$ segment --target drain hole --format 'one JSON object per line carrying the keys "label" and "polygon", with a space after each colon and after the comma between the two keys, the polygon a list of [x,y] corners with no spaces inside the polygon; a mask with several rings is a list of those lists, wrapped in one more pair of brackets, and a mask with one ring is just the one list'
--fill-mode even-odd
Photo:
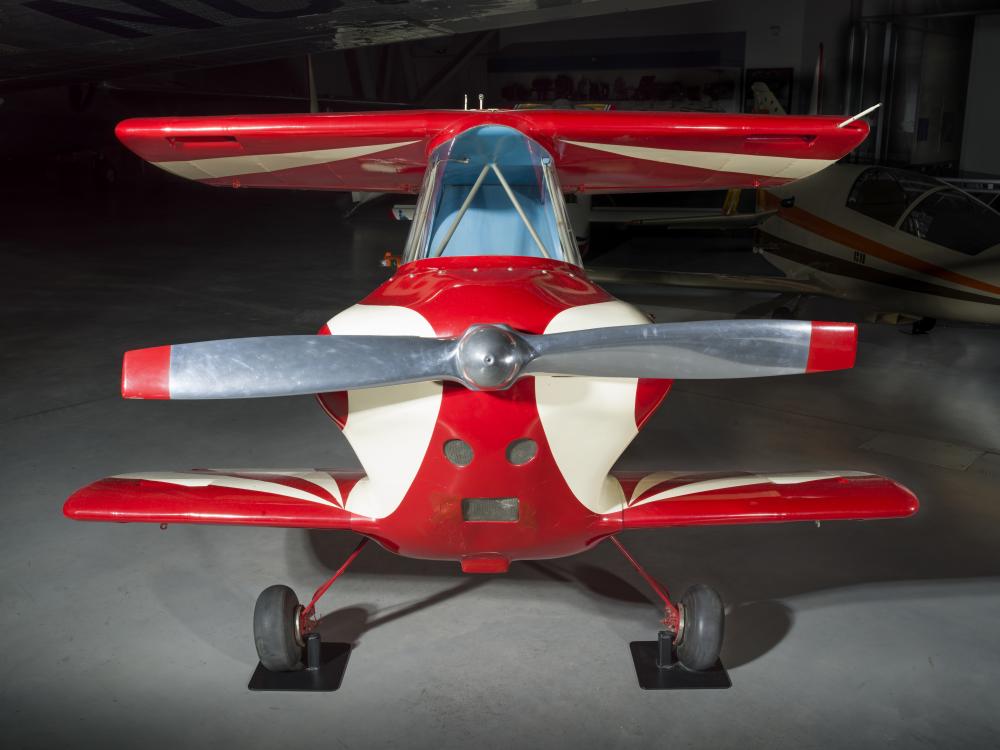
{"label": "drain hole", "polygon": [[443,450],[448,460],[455,465],[462,467],[467,466],[473,461],[473,451],[470,445],[464,441],[459,439],[453,439],[445,442],[443,446]]}
{"label": "drain hole", "polygon": [[512,441],[508,446],[506,454],[508,461],[515,465],[522,465],[532,460],[537,453],[538,446],[536,442],[531,439],[525,438]]}

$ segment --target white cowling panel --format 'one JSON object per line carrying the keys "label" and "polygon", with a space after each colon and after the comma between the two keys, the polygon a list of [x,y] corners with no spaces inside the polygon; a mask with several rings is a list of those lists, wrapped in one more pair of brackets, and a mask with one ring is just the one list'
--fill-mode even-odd
{"label": "white cowling panel", "polygon": [[[614,463],[638,433],[635,416],[638,378],[600,378],[539,375],[535,379],[536,402],[540,419],[557,466],[577,499],[591,511],[602,514],[622,509],[625,499],[620,483],[608,474]],[[648,318],[631,305],[616,300],[565,309],[551,320],[544,333],[557,333],[576,330],[648,323]]]}
{"label": "white cowling panel", "polygon": [[[348,417],[344,433],[357,455],[366,473],[349,494],[345,508],[353,513],[371,518],[383,518],[396,510],[415,478],[427,452],[441,406],[443,387],[438,381],[348,391]],[[327,325],[332,335],[406,335],[432,337],[436,335],[432,325],[419,313],[403,306],[356,305],[333,317]]]}

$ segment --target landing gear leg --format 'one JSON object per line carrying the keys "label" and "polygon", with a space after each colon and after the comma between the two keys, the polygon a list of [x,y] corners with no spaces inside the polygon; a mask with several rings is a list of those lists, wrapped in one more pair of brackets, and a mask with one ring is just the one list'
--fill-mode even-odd
{"label": "landing gear leg", "polygon": [[254,639],[260,662],[247,687],[252,690],[330,691],[339,689],[352,644],[322,643],[319,633],[313,631],[316,625],[315,608],[317,602],[354,561],[369,540],[363,538],[344,563],[314,594],[308,605],[301,606],[292,588],[281,585],[271,586],[262,592],[255,605],[253,623]]}
{"label": "landing gear leg", "polygon": [[630,646],[640,686],[644,689],[725,688],[731,687],[731,682],[719,659],[724,631],[724,610],[721,599],[713,589],[702,584],[694,585],[685,592],[679,604],[674,604],[666,588],[645,570],[613,535],[610,540],[662,601],[664,606],[663,630],[659,632],[657,641],[632,642]]}

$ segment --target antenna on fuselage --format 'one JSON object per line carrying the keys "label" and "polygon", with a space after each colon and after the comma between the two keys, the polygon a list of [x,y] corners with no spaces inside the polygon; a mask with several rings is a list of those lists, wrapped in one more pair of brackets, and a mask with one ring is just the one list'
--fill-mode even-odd
{"label": "antenna on fuselage", "polygon": [[463,110],[467,111],[468,109],[468,95],[466,92],[463,96]]}

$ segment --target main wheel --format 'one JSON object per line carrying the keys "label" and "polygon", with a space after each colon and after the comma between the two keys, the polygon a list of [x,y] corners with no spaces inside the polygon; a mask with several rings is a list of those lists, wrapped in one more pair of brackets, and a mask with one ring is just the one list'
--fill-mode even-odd
{"label": "main wheel", "polygon": [[254,611],[253,622],[254,641],[261,664],[270,671],[291,671],[297,668],[301,662],[302,648],[298,639],[300,605],[296,595],[292,589],[283,585],[273,585],[264,590],[257,599]]}
{"label": "main wheel", "polygon": [[720,595],[713,589],[701,583],[689,588],[682,597],[680,604],[682,611],[682,625],[676,645],[677,658],[683,666],[694,671],[703,671],[712,667],[718,660],[721,652],[724,630],[724,608]]}

